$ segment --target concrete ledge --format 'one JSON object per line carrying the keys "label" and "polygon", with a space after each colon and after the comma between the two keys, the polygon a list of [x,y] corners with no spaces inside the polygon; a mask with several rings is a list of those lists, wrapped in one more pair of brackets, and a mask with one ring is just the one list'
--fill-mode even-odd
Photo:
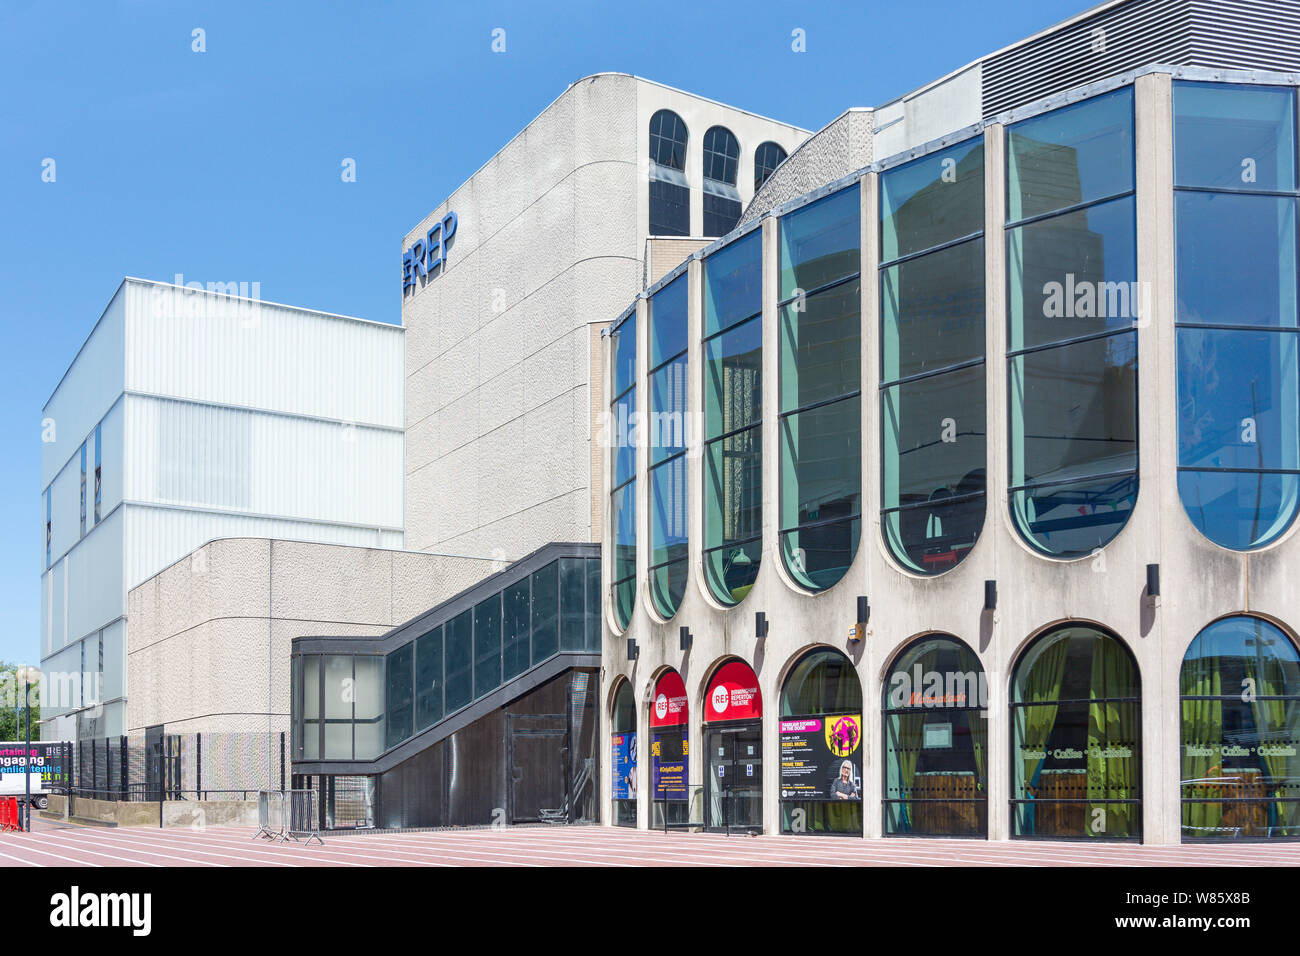
{"label": "concrete ledge", "polygon": [[[159,827],[159,804],[155,802],[133,802],[100,800],[78,797],[71,798],[71,816],[66,813],[66,797],[50,795],[48,809],[39,813],[43,819],[64,820],[83,825],[111,827]],[[248,800],[190,800],[167,801],[162,804],[163,827],[184,827],[199,828],[210,825],[241,826],[258,826],[258,804],[256,799]]]}

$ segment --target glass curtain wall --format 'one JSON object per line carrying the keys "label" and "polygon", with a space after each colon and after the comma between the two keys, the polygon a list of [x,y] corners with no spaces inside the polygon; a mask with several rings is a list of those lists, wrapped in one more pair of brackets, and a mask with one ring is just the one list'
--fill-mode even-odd
{"label": "glass curtain wall", "polygon": [[982,137],[935,153],[880,174],[881,521],[886,543],[897,561],[911,572],[936,575],[955,566],[970,552],[982,528],[986,506],[984,149]]}
{"label": "glass curtain wall", "polygon": [[703,263],[704,313],[704,565],[706,580],[714,598],[727,606],[738,604],[755,582],[762,556],[762,461],[761,428],[762,350],[761,230],[757,230],[708,257]]}
{"label": "glass curtain wall", "polygon": [[656,613],[666,620],[674,617],[685,593],[688,565],[687,430],[687,346],[688,276],[684,273],[653,296],[649,303],[650,390],[649,455],[650,538],[650,592]]}
{"label": "glass curtain wall", "polygon": [[611,515],[613,552],[609,561],[613,579],[610,585],[614,617],[619,629],[627,629],[636,599],[636,430],[636,318],[633,309],[610,332],[613,361],[611,388],[613,394],[607,431],[611,448]]}
{"label": "glass curtain wall", "polygon": [[934,636],[910,645],[897,659],[884,686],[884,832],[888,835],[986,836],[987,832],[987,682],[978,658],[970,648],[950,636]]}
{"label": "glass curtain wall", "polygon": [[844,576],[857,550],[861,521],[861,291],[860,192],[856,184],[784,216],[779,222],[780,460],[780,547],[784,566],[799,585],[815,592],[829,588]]}
{"label": "glass curtain wall", "polygon": [[1007,230],[1010,457],[1010,505],[1017,530],[1030,545],[1049,556],[1066,558],[1086,555],[1104,546],[1123,528],[1138,494],[1136,326],[1148,297],[1137,283],[1133,87],[1126,87],[1007,127]]}
{"label": "glass curtain wall", "polygon": [[1179,82],[1173,85],[1179,431],[1179,493],[1186,513],[1201,533],[1222,547],[1241,551],[1261,547],[1278,538],[1295,520],[1300,488],[1300,392],[1298,388],[1296,94],[1291,88]]}
{"label": "glass curtain wall", "polygon": [[862,835],[863,829],[862,804],[862,773],[866,762],[862,746],[862,686],[851,661],[838,651],[823,648],[809,652],[795,664],[782,686],[780,707],[781,821],[782,833],[797,833]]}
{"label": "glass curtain wall", "polygon": [[1182,833],[1185,838],[1280,839],[1300,837],[1300,691],[1300,655],[1291,640],[1277,626],[1257,618],[1237,616],[1214,622],[1199,633],[1187,650],[1181,669],[1181,761]]}
{"label": "glass curtain wall", "polygon": [[1037,639],[1022,656],[1014,671],[1012,686],[1012,836],[1017,837],[1058,838],[1139,839],[1141,834],[1140,689],[1137,665],[1129,651],[1114,636],[1087,626],[1064,626]]}

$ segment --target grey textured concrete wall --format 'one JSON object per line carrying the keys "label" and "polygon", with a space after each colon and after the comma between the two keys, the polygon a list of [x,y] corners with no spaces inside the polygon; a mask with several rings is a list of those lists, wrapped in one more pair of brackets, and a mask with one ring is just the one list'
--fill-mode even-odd
{"label": "grey textured concrete wall", "polygon": [[170,733],[288,730],[289,666],[292,639],[306,635],[380,635],[499,569],[493,562],[474,558],[263,539],[242,538],[213,541],[129,592],[127,729],[134,731],[164,723]]}
{"label": "grey textured concrete wall", "polygon": [[872,125],[873,115],[871,109],[849,109],[810,138],[788,156],[754,196],[743,213],[742,221],[749,221],[786,202],[869,165],[873,160]]}

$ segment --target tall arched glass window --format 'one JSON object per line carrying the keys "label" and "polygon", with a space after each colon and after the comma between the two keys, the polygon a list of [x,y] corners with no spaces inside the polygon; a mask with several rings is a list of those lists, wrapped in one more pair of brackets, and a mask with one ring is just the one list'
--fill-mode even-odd
{"label": "tall arched glass window", "polygon": [[983,143],[982,137],[929,155],[880,175],[881,454],[882,529],[891,552],[904,567],[916,573],[937,574],[956,566],[970,551],[982,530],[986,505],[985,297]]}
{"label": "tall arched glass window", "polygon": [[1145,298],[1137,284],[1133,90],[1127,87],[1009,126],[1007,133],[1007,250],[1009,330],[1010,506],[1017,529],[1029,544],[1048,555],[1065,558],[1086,555],[1107,544],[1123,528],[1138,496],[1136,324]]}
{"label": "tall arched glass window", "polygon": [[1296,94],[1291,88],[1177,82],[1173,85],[1179,430],[1179,491],[1184,508],[1196,527],[1215,544],[1238,551],[1261,547],[1278,538],[1293,522],[1300,499],[1300,394],[1297,357],[1297,215]]}
{"label": "tall arched glass window", "polygon": [[649,233],[653,236],[690,236],[690,200],[685,168],[688,134],[686,125],[677,114],[669,110],[659,110],[652,116],[649,129]]}
{"label": "tall arched glass window", "polygon": [[704,262],[704,502],[704,569],[711,595],[725,605],[735,605],[747,594],[756,579],[762,555],[762,453],[761,437],[762,351],[761,230],[757,230],[708,257]]}
{"label": "tall arched glass window", "polygon": [[754,171],[754,189],[755,193],[759,190],[775,170],[787,157],[785,150],[779,145],[770,140],[759,145],[755,152]]}
{"label": "tall arched glass window", "polygon": [[785,567],[801,586],[816,592],[832,586],[845,574],[857,550],[861,520],[861,295],[860,194],[856,184],[787,215],[779,222],[780,462],[780,548]]}
{"label": "tall arched glass window", "polygon": [[610,332],[612,360],[611,390],[613,394],[608,430],[611,449],[611,516],[613,551],[611,558],[611,590],[614,615],[619,628],[626,628],[630,622],[636,595],[636,468],[635,439],[638,417],[636,411],[636,310],[632,310],[614,325]]}
{"label": "tall arched glass window", "polygon": [[984,836],[987,832],[987,683],[980,661],[969,647],[951,637],[936,635],[913,643],[898,656],[883,689],[883,719],[885,775],[884,832],[888,835]]}
{"label": "tall arched glass window", "polygon": [[685,592],[688,565],[687,502],[687,278],[685,272],[654,295],[649,304],[650,386],[649,459],[650,536],[650,590],[655,610],[665,620],[675,615]]}
{"label": "tall arched glass window", "polygon": [[1255,617],[1239,616],[1219,620],[1199,632],[1184,657],[1180,678],[1181,718],[1182,834],[1188,838],[1300,838],[1300,668],[1300,653],[1281,628]]}
{"label": "tall arched glass window", "polygon": [[1140,685],[1137,665],[1127,648],[1111,635],[1089,626],[1071,625],[1053,630],[1032,643],[1016,664],[1012,684],[1012,835],[1019,837],[1088,837],[1100,839],[1139,839],[1141,834]]}
{"label": "tall arched glass window", "polygon": [[795,663],[782,686],[779,730],[781,763],[780,778],[782,833],[862,833],[862,775],[865,765],[862,732],[862,687],[851,660],[836,650],[821,648],[812,650]]}
{"label": "tall arched glass window", "polygon": [[739,144],[734,135],[724,127],[714,126],[706,132],[703,143],[703,236],[721,236],[732,230],[739,221],[741,210],[740,196],[736,187],[739,155]]}
{"label": "tall arched glass window", "polygon": [[636,826],[637,808],[637,772],[638,756],[637,719],[634,695],[630,682],[625,678],[620,680],[614,698],[614,704],[611,716],[611,796],[613,803],[613,823],[618,826]]}

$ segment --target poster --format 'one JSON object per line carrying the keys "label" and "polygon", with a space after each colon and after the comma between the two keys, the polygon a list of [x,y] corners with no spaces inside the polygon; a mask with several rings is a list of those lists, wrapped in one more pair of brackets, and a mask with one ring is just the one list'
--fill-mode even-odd
{"label": "poster", "polygon": [[33,742],[29,746],[22,742],[0,742],[0,792],[7,794],[19,794],[25,792],[23,772],[29,761],[33,769],[32,786],[33,791],[39,789],[38,781],[43,784],[62,784],[64,771],[63,764],[64,744],[60,742]]}
{"label": "poster", "polygon": [[611,734],[612,778],[612,798],[616,800],[633,800],[637,799],[636,786],[637,752],[637,733],[630,733]]}
{"label": "poster", "polygon": [[780,794],[783,799],[822,801],[845,800],[861,800],[862,778],[861,750],[862,730],[862,714],[844,714],[818,717],[782,719],[780,723]]}
{"label": "poster", "polygon": [[655,732],[653,740],[652,749],[652,800],[684,801],[688,799],[689,772],[688,767],[688,745],[684,728],[676,731]]}

